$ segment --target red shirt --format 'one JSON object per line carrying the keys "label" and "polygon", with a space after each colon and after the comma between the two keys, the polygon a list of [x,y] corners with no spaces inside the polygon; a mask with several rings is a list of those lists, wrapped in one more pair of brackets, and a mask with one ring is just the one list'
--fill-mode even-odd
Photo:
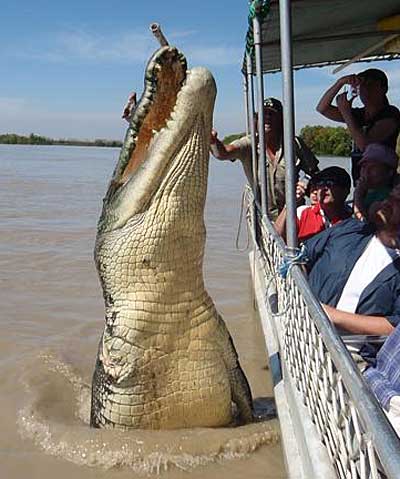
{"label": "red shirt", "polygon": [[325,215],[319,204],[311,206],[304,209],[301,213],[300,218],[297,218],[297,229],[299,242],[304,241],[327,228],[343,220],[349,218],[352,214],[350,210],[339,216],[336,216],[329,220]]}

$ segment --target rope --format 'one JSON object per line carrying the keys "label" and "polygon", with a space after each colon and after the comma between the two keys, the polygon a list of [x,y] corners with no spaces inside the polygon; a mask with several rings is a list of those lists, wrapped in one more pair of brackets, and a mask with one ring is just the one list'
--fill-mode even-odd
{"label": "rope", "polygon": [[296,254],[295,256],[286,253],[279,268],[279,275],[285,280],[292,267],[296,264],[305,264],[307,260],[306,250],[304,245],[302,245],[301,248],[295,248]]}
{"label": "rope", "polygon": [[266,18],[270,10],[270,0],[262,0],[264,1],[256,0],[252,0],[249,5],[249,9],[248,22],[249,26],[248,31],[246,37],[246,52],[250,55],[252,54],[254,47],[253,20],[254,18],[258,17],[261,22]]}
{"label": "rope", "polygon": [[250,2],[248,19],[250,24],[255,17],[258,17],[261,21],[265,19],[268,14],[270,10],[270,1],[268,0],[254,0]]}
{"label": "rope", "polygon": [[[248,250],[249,244],[249,232],[247,220],[246,222],[247,240],[246,245],[244,248],[240,248],[239,243],[240,235],[241,231],[241,227],[243,220],[243,213],[245,202],[246,190],[244,190],[242,194],[242,198],[240,210],[240,214],[237,233],[236,238],[236,243],[235,241],[237,251],[242,252],[244,252]],[[250,207],[250,203],[246,209],[246,216],[249,211]]]}

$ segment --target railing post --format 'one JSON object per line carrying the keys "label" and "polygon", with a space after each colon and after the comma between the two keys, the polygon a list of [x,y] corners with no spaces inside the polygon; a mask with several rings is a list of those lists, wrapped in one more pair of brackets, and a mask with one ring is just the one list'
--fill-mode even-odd
{"label": "railing post", "polygon": [[252,215],[252,221],[254,229],[254,234],[255,238],[258,238],[257,230],[258,232],[256,217],[257,219],[256,210],[256,202],[259,202],[259,195],[258,168],[257,144],[254,120],[254,88],[252,70],[252,61],[249,53],[246,53],[246,68],[247,90],[247,99],[248,103],[247,114],[247,124],[248,124],[251,141],[252,149],[252,187],[253,197],[255,201],[253,204]]}
{"label": "railing post", "polygon": [[257,84],[258,119],[258,167],[259,181],[261,189],[261,207],[262,215],[267,215],[268,209],[268,190],[269,186],[268,179],[268,168],[269,166],[266,160],[265,135],[264,124],[264,108],[263,104],[264,98],[264,92],[261,49],[262,38],[261,33],[261,24],[259,16],[255,15],[253,19],[253,24],[254,46],[256,70]]}
{"label": "railing post", "polygon": [[295,196],[297,178],[295,166],[294,143],[294,111],[293,88],[292,40],[291,15],[291,9],[290,0],[279,0],[280,21],[281,43],[281,54],[282,74],[283,88],[284,148],[286,171],[285,183],[287,216],[286,225],[286,232],[287,244],[289,251],[297,247],[296,200],[296,194]]}

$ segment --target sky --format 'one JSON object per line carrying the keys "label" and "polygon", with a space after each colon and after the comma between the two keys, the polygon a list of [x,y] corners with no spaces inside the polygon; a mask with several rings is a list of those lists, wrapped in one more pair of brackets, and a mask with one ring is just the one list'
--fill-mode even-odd
{"label": "sky", "polygon": [[[245,130],[243,83],[241,68],[247,24],[248,0],[205,0],[197,1],[83,0],[53,1],[1,0],[0,54],[0,133],[37,134],[54,138],[105,139],[122,139],[126,128],[121,113],[129,92],[136,91],[140,97],[143,87],[143,74],[148,59],[159,46],[148,28],[152,22],[158,22],[170,44],[176,46],[186,55],[189,66],[204,66],[211,70],[216,80],[218,90],[213,124],[221,136]],[[331,124],[314,110],[319,98],[338,76],[332,74],[333,67],[299,71],[295,75],[296,113],[296,131],[306,124]],[[400,64],[395,62],[383,62],[377,65],[388,73],[390,85],[390,101],[400,105]],[[265,75],[265,95],[281,98],[280,74]],[[361,64],[347,68],[342,74],[360,71],[367,66]]]}

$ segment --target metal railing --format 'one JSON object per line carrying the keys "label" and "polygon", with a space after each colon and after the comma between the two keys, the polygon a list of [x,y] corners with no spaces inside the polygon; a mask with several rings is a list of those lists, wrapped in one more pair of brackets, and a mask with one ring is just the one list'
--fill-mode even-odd
{"label": "metal railing", "polygon": [[[281,359],[307,410],[319,437],[339,478],[347,479],[352,478],[400,478],[400,441],[390,425],[377,400],[364,381],[358,368],[318,302],[312,293],[300,266],[294,264],[285,280],[279,274],[279,269],[285,256],[285,245],[268,219],[261,216],[260,209],[256,207],[252,214],[248,214],[248,222],[257,217],[257,225],[249,225],[259,231],[253,238],[259,238],[258,243],[254,245],[259,252],[263,263],[262,267],[265,277],[265,297],[268,302],[268,288],[274,283],[275,300],[277,295],[278,311],[269,311],[279,321],[281,334],[278,339],[280,347]],[[246,194],[249,211],[253,209],[254,201],[251,191],[247,190]]]}

